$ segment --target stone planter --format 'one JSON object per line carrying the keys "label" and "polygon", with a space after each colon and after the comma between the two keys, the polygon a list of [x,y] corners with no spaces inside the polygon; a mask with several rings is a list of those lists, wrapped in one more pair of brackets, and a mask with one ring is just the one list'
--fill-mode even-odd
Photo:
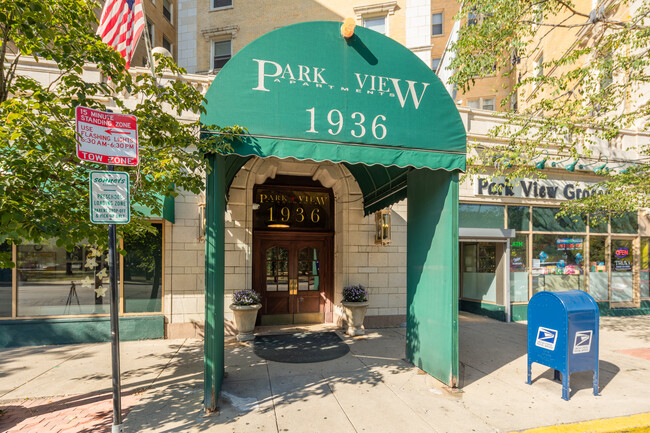
{"label": "stone planter", "polygon": [[244,306],[231,304],[230,307],[234,314],[235,324],[238,332],[237,339],[239,341],[249,341],[255,338],[253,332],[255,325],[258,310],[263,306],[261,304],[257,304]]}
{"label": "stone planter", "polygon": [[350,336],[365,335],[365,331],[362,327],[368,305],[368,302],[347,302],[343,301],[342,304],[344,308],[346,321],[348,327],[346,333]]}

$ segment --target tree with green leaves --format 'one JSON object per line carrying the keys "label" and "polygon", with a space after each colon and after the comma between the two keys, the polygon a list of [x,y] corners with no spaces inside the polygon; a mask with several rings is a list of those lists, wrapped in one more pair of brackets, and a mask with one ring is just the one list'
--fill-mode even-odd
{"label": "tree with green leaves", "polygon": [[[456,19],[463,21],[458,38],[450,47],[454,57],[449,67],[455,72],[451,79],[460,90],[468,90],[478,78],[498,74],[513,83],[510,101],[517,101],[517,109],[504,107],[503,122],[493,128],[490,134],[501,139],[501,144],[474,147],[473,156],[467,160],[472,171],[485,171],[511,179],[526,177],[545,177],[545,172],[530,162],[536,157],[538,161],[550,154],[551,160],[564,158],[607,161],[595,148],[597,143],[615,143],[624,130],[640,131],[635,148],[623,156],[629,160],[631,152],[636,154],[630,164],[619,164],[619,170],[600,169],[601,181],[592,188],[608,192],[565,204],[567,212],[580,214],[603,211],[616,213],[650,207],[650,138],[647,134],[650,127],[650,2],[646,0],[616,1],[600,1],[592,10],[592,2],[585,0],[465,0]],[[567,49],[557,50],[563,43]],[[618,165],[610,159],[610,166]],[[592,162],[590,166],[603,166]]]}
{"label": "tree with green leaves", "polygon": [[[206,168],[204,153],[229,151],[228,143],[242,128],[207,126],[224,134],[201,137],[198,116],[204,111],[202,94],[181,76],[186,73],[168,58],[156,56],[156,76],[146,73],[135,74],[125,71],[125,63],[118,53],[103,43],[95,33],[99,4],[91,0],[0,0],[0,243],[40,242],[56,238],[56,244],[70,250],[80,242],[104,247],[107,243],[106,226],[89,223],[89,171],[104,170],[106,166],[80,161],[76,156],[75,107],[82,106],[103,110],[109,105],[121,113],[135,115],[138,120],[140,166],[136,167],[119,167],[131,174],[131,203],[147,207],[157,214],[162,212],[161,196],[176,195],[179,190],[200,193]],[[60,74],[50,82],[42,83],[22,67],[26,59],[55,66]],[[119,226],[119,230],[137,233],[153,229],[142,213],[132,206],[131,224]],[[103,79],[91,81],[84,78],[89,66],[99,71]],[[0,268],[14,266],[5,250],[0,257]]]}

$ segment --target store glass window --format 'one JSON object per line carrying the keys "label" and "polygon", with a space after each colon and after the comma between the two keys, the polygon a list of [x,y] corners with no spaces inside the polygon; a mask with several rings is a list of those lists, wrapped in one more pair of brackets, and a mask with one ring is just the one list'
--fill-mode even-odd
{"label": "store glass window", "polygon": [[527,206],[508,206],[508,229],[514,229],[518,231],[529,231],[530,212],[530,208]]}
{"label": "store glass window", "polygon": [[126,252],[124,259],[124,285],[123,289],[124,305],[124,313],[162,312],[162,224],[153,224],[156,233],[147,232],[137,236],[132,236],[124,238],[124,248]]}
{"label": "store glass window", "polygon": [[533,230],[538,231],[563,232],[586,232],[586,224],[584,218],[577,216],[565,216],[559,217],[557,216],[560,211],[560,208],[555,208],[533,207]]}
{"label": "store glass window", "polygon": [[604,236],[592,236],[588,239],[590,243],[589,248],[590,259],[589,268],[589,291],[592,297],[598,301],[607,301],[609,298],[609,273],[606,258],[606,250],[607,238]]}
{"label": "store glass window", "polygon": [[528,235],[519,234],[513,239],[511,239],[510,252],[510,302],[528,302],[528,276],[529,274],[527,266],[527,245]]}
{"label": "store glass window", "polygon": [[605,214],[595,214],[589,216],[590,232],[593,233],[608,233],[608,216]]}
{"label": "store glass window", "polygon": [[641,238],[641,258],[640,262],[641,266],[640,273],[640,294],[642,299],[646,299],[650,298],[650,238]]}
{"label": "store glass window", "polygon": [[638,223],[637,216],[638,216],[636,212],[627,212],[621,215],[611,217],[611,233],[631,233],[636,234],[638,230]]}
{"label": "store glass window", "polygon": [[463,246],[463,263],[462,298],[477,300],[488,302],[496,302],[496,245],[493,243],[465,243]]}
{"label": "store glass window", "polygon": [[459,226],[462,227],[487,228],[504,228],[505,210],[504,206],[476,204],[459,204]]}
{"label": "store glass window", "polygon": [[[0,317],[11,317],[12,313],[12,270],[0,268]],[[0,252],[11,254],[12,246],[10,243],[2,243],[0,246]]]}
{"label": "store glass window", "polygon": [[584,237],[567,234],[558,235],[542,234],[534,234],[533,239],[532,272],[533,276],[533,292],[546,291],[585,290],[584,259]]}
{"label": "store glass window", "polygon": [[109,314],[109,291],[108,268],[105,254],[95,255],[93,248],[81,246],[69,252],[52,244],[22,244],[17,246],[17,314],[22,317],[37,316],[103,314]]}
{"label": "store glass window", "polygon": [[611,279],[611,302],[633,302],[633,284],[634,264],[633,239],[611,239],[611,270],[612,274]]}

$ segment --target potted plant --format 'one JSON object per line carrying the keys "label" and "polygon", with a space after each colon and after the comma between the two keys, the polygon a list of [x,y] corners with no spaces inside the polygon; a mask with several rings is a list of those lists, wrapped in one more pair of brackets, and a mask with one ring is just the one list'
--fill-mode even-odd
{"label": "potted plant", "polygon": [[362,335],[366,333],[362,327],[368,304],[368,293],[367,288],[360,284],[344,287],[342,304],[344,308],[346,321],[348,326],[346,333],[350,336]]}
{"label": "potted plant", "polygon": [[237,338],[238,341],[249,341],[255,339],[253,332],[255,325],[258,310],[262,307],[261,302],[261,295],[257,292],[251,289],[239,290],[233,294],[233,301],[229,308],[234,312],[235,325],[238,333]]}

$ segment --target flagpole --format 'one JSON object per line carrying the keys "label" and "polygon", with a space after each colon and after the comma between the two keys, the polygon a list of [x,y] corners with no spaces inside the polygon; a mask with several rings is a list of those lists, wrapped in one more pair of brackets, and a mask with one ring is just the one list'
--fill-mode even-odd
{"label": "flagpole", "polygon": [[144,0],[141,3],[143,15],[145,22],[144,30],[145,36],[145,43],[148,59],[150,66],[153,80],[157,85],[157,79],[155,71],[155,66],[153,60],[152,50],[150,37],[148,29],[148,21],[146,15]]}

